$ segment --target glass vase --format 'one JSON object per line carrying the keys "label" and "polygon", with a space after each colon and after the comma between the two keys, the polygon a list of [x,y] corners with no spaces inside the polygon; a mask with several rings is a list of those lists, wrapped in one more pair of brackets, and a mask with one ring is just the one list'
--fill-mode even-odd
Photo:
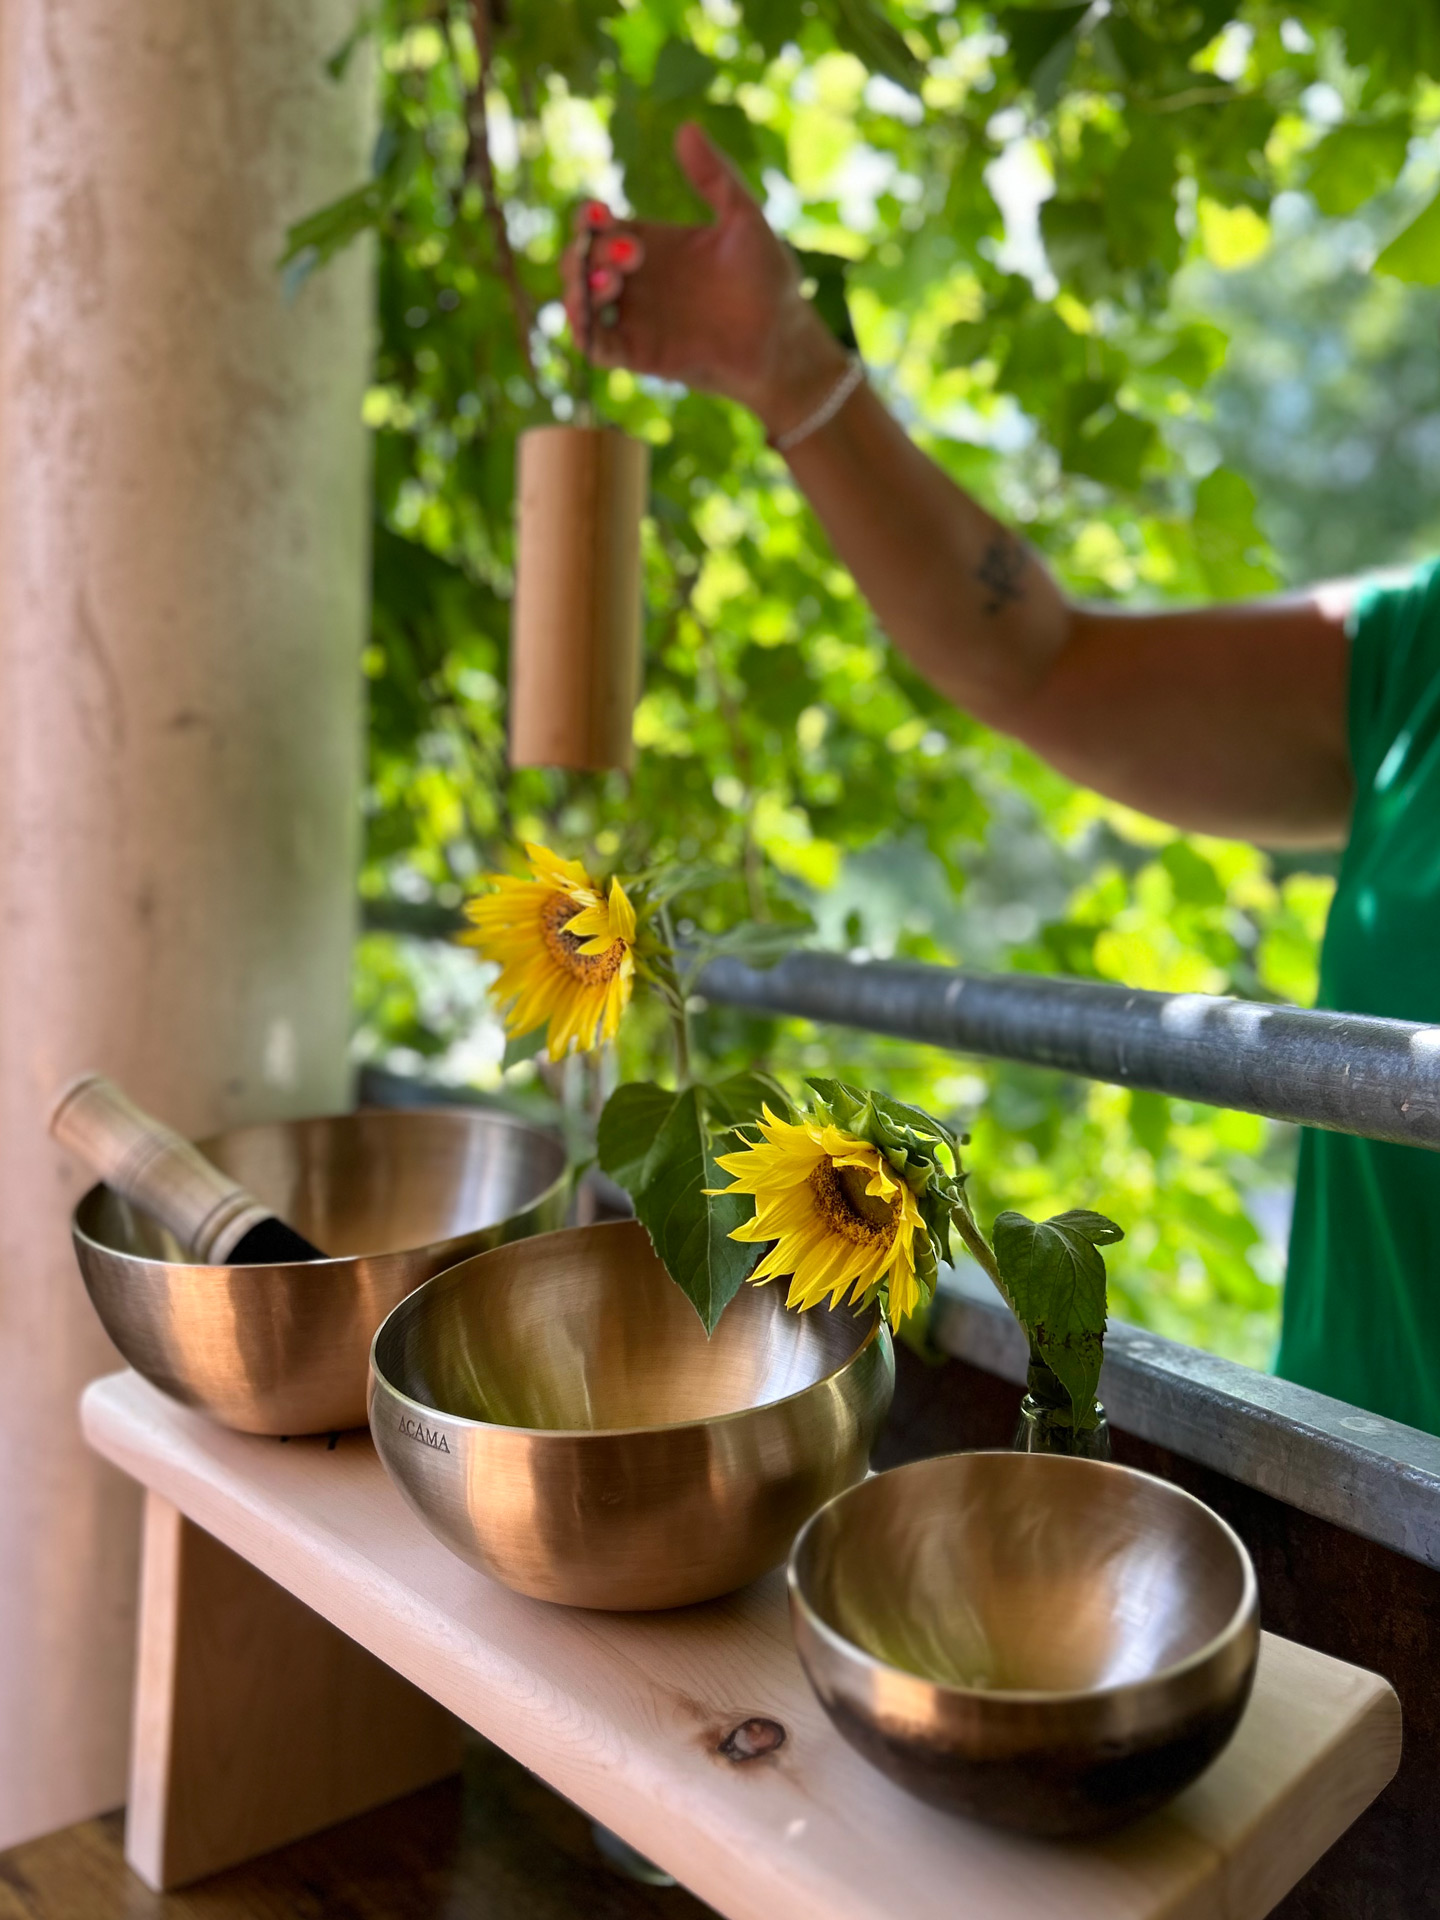
{"label": "glass vase", "polygon": [[1103,1406],[1096,1402],[1094,1423],[1077,1430],[1071,1409],[1052,1407],[1028,1392],[1022,1401],[1013,1447],[1016,1451],[1059,1454],[1108,1461],[1111,1457],[1109,1426]]}

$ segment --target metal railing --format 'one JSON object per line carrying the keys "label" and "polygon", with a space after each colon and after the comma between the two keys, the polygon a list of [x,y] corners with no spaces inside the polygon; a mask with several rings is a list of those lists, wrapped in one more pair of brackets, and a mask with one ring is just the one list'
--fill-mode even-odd
{"label": "metal railing", "polygon": [[[811,1019],[981,1056],[1018,1062],[1376,1140],[1440,1149],[1440,1026],[1199,994],[1167,994],[1093,981],[1025,974],[995,975],[907,962],[856,962],[835,953],[798,951],[763,971],[733,959],[714,960],[700,976],[699,991],[710,1002]],[[365,904],[367,927],[442,939],[466,923],[450,909],[388,902]]]}
{"label": "metal railing", "polygon": [[1440,1148],[1440,1027],[1390,1019],[1249,1002],[1210,995],[1160,993],[1089,981],[1028,975],[989,975],[914,963],[854,962],[836,954],[797,952],[763,972],[730,959],[716,960],[700,976],[699,991],[712,1002],[807,1018],[980,1055],[1043,1067],[1316,1127],[1434,1149]]}

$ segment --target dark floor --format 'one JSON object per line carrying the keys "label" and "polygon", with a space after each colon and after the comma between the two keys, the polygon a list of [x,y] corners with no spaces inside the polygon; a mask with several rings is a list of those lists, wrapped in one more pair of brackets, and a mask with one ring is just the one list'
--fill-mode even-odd
{"label": "dark floor", "polygon": [[680,1889],[648,1887],[619,1876],[597,1853],[588,1819],[496,1749],[479,1742],[468,1753],[465,1774],[261,1859],[170,1895],[154,1895],[124,1866],[122,1814],[107,1815],[0,1854],[0,1920],[509,1920],[716,1920],[711,1910]]}

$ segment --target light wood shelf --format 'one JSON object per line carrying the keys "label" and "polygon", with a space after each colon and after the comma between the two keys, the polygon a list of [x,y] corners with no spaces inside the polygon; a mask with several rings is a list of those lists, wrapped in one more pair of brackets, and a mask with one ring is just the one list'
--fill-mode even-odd
{"label": "light wood shelf", "polygon": [[[1042,1910],[1086,1920],[1260,1920],[1383,1788],[1399,1764],[1400,1710],[1392,1688],[1380,1677],[1266,1634],[1253,1700],[1231,1745],[1205,1776],[1168,1808],[1107,1841],[1061,1847],[1000,1834],[923,1807],[866,1765],[833,1731],[807,1685],[793,1649],[780,1574],[713,1604],[667,1614],[607,1616],[526,1601],[464,1566],[428,1533],[384,1475],[366,1433],[284,1442],[237,1435],[208,1424],[127,1372],[95,1383],[83,1397],[82,1418],[90,1444],[155,1495],[661,1865],[731,1920],[954,1920],[1030,1920]],[[753,1716],[780,1722],[786,1736],[778,1751],[749,1761],[726,1757],[726,1736]],[[252,1754],[253,1769],[284,1767],[284,1753]],[[233,1753],[225,1773],[230,1793],[242,1787]]]}

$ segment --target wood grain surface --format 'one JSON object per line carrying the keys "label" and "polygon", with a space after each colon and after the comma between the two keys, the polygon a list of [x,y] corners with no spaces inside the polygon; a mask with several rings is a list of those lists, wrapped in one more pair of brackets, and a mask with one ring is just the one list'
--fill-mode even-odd
{"label": "wood grain surface", "polygon": [[[729,1919],[934,1920],[972,1912],[989,1920],[1028,1920],[1045,1908],[1084,1920],[1258,1920],[1384,1786],[1399,1760],[1399,1711],[1392,1689],[1379,1677],[1266,1635],[1253,1700],[1231,1745],[1208,1773],[1168,1808],[1107,1841],[1063,1847],[1000,1834],[923,1807],[868,1767],[831,1729],[795,1659],[778,1572],[728,1599],[666,1615],[603,1615],[537,1605],[486,1581],[428,1535],[385,1477],[365,1433],[285,1444],[216,1429],[127,1373],[94,1384],[81,1412],[90,1444],[672,1873]],[[783,1745],[755,1759],[733,1730],[757,1716],[784,1727]]]}
{"label": "wood grain surface", "polygon": [[132,1869],[152,1888],[175,1888],[374,1807],[457,1771],[461,1756],[459,1725],[441,1706],[185,1517],[158,1493],[146,1497],[139,1638],[125,1852]]}

